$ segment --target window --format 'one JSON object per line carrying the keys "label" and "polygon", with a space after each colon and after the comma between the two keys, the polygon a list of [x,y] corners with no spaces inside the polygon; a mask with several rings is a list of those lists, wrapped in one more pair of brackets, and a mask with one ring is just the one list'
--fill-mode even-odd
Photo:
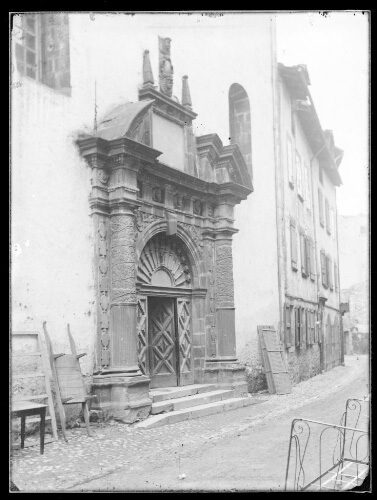
{"label": "window", "polygon": [[335,291],[338,292],[339,290],[338,273],[338,267],[336,262],[334,262],[334,277]]}
{"label": "window", "polygon": [[137,194],[137,198],[143,198],[143,186],[142,182],[138,180],[137,183],[137,190],[138,190]]}
{"label": "window", "polygon": [[312,239],[310,237],[308,243],[309,247],[310,265],[310,278],[313,282],[315,279],[315,256],[314,243]]}
{"label": "window", "polygon": [[285,314],[285,327],[284,331],[285,335],[285,342],[286,348],[292,347],[291,346],[291,335],[292,337],[291,328],[291,317],[292,309],[290,305],[286,303],[284,308]]}
{"label": "window", "polygon": [[66,94],[70,95],[70,69],[69,36],[68,13],[41,13],[39,14],[15,14],[12,19],[14,24],[13,33],[15,62],[18,72],[59,91]]}
{"label": "window", "polygon": [[320,252],[321,269],[322,281],[322,285],[326,288],[328,287],[327,278],[327,270],[326,255],[324,251],[322,249]]}
{"label": "window", "polygon": [[302,276],[306,278],[307,277],[309,273],[308,262],[308,249],[307,238],[305,235],[303,230],[300,230],[300,239],[301,261],[301,270]]}
{"label": "window", "polygon": [[307,340],[307,310],[303,308],[301,308],[301,333],[300,344],[306,344]]}
{"label": "window", "polygon": [[323,197],[322,193],[320,189],[318,189],[318,194],[319,212],[319,220],[322,227],[324,227],[324,222],[323,203]]}
{"label": "window", "polygon": [[332,259],[329,255],[327,256],[326,257],[326,266],[327,280],[327,284],[332,291],[334,287],[333,282],[332,268],[333,269],[332,263]]}
{"label": "window", "polygon": [[307,164],[305,161],[304,166],[304,171],[303,169],[304,175],[304,182],[305,190],[304,194],[306,202],[307,208],[309,210],[311,210],[311,199],[310,180],[310,172]]}
{"label": "window", "polygon": [[334,226],[334,209],[331,207],[330,206],[329,213],[329,233],[335,235]]}
{"label": "window", "polygon": [[295,345],[296,347],[300,346],[301,332],[301,309],[300,307],[296,307],[295,310]]}
{"label": "window", "polygon": [[330,213],[329,204],[327,198],[325,200],[325,215],[326,225],[326,229],[329,235],[331,233],[330,226]]}
{"label": "window", "polygon": [[311,345],[315,342],[315,311],[311,310],[309,310],[308,313],[308,344]]}
{"label": "window", "polygon": [[230,140],[231,144],[238,144],[239,147],[244,157],[251,178],[253,177],[252,166],[252,153],[251,130],[251,123],[250,104],[248,96],[244,88],[237,83],[231,85],[229,92],[229,113],[230,135]]}
{"label": "window", "polygon": [[321,165],[319,165],[319,180],[322,185],[323,185],[323,170]]}
{"label": "window", "polygon": [[295,222],[291,220],[290,225],[290,233],[291,253],[291,266],[294,271],[298,271],[297,254],[297,235],[296,231]]}
{"label": "window", "polygon": [[301,160],[300,156],[296,151],[295,158],[296,171],[297,179],[297,192],[300,199],[303,200],[303,190],[302,175],[302,171]]}
{"label": "window", "polygon": [[293,155],[293,151],[291,138],[287,135],[287,155],[288,175],[288,179],[290,187],[293,189],[294,185],[294,172]]}

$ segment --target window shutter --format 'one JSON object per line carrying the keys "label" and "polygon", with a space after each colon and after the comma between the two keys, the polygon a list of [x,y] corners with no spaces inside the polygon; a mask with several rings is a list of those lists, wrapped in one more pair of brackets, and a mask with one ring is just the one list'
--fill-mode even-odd
{"label": "window shutter", "polygon": [[302,230],[300,230],[300,241],[301,261],[301,271],[303,276],[306,276],[306,263],[305,244],[305,236]]}
{"label": "window shutter", "polygon": [[285,304],[285,309],[284,307],[285,315],[285,344],[288,349],[291,345],[291,308],[289,304]]}
{"label": "window shutter", "polygon": [[318,194],[319,212],[319,217],[320,223],[324,228],[324,222],[323,205],[323,198],[322,193],[320,189],[318,189]]}
{"label": "window shutter", "polygon": [[288,177],[289,183],[293,189],[294,182],[293,163],[292,145],[292,142],[289,136],[287,138],[287,155],[288,173]]}
{"label": "window shutter", "polygon": [[302,179],[302,174],[301,159],[298,153],[296,151],[295,158],[296,165],[297,185],[297,192],[300,198],[303,199]]}
{"label": "window shutter", "polygon": [[307,313],[306,309],[302,308],[301,309],[301,342],[302,344],[306,344],[307,342],[307,322],[306,313]]}
{"label": "window shutter", "polygon": [[291,328],[291,342],[290,340],[291,346],[294,346],[295,344],[296,329],[295,331],[296,325],[295,310],[293,306],[291,304],[290,308],[290,312]]}
{"label": "window shutter", "polygon": [[311,273],[311,264],[310,245],[310,239],[311,238],[307,237],[305,239],[305,244],[306,262],[306,274],[308,277]]}
{"label": "window shutter", "polygon": [[332,259],[329,255],[328,262],[328,282],[331,289],[332,291],[334,287],[333,276],[333,266]]}
{"label": "window shutter", "polygon": [[310,177],[310,173],[309,168],[307,163],[305,162],[304,166],[304,170],[306,179],[306,185],[305,183],[306,188],[305,197],[307,204],[308,211],[309,210],[311,210],[311,202]]}
{"label": "window shutter", "polygon": [[310,239],[309,242],[310,261],[310,277],[314,282],[315,276],[315,260],[314,255],[315,257],[314,248],[314,243],[312,239]]}
{"label": "window shutter", "polygon": [[312,345],[314,342],[314,311],[312,310],[310,310],[310,344]]}
{"label": "window shutter", "polygon": [[334,234],[334,210],[331,206],[330,208],[329,217],[329,232]]}
{"label": "window shutter", "polygon": [[291,247],[291,265],[293,270],[297,271],[298,267],[297,262],[297,240],[295,224],[292,220],[290,226]]}
{"label": "window shutter", "polygon": [[330,233],[330,229],[329,212],[329,204],[327,198],[325,200],[325,211],[326,229],[328,233]]}
{"label": "window shutter", "polygon": [[334,279],[335,287],[335,291],[337,291],[339,290],[338,277],[338,267],[336,262],[334,262]]}
{"label": "window shutter", "polygon": [[300,325],[299,308],[297,307],[294,309],[295,313],[295,345],[296,347],[299,346],[299,333]]}
{"label": "window shutter", "polygon": [[321,269],[322,279],[322,283],[324,287],[327,287],[327,273],[326,260],[326,256],[323,250],[322,249],[320,254],[321,260]]}

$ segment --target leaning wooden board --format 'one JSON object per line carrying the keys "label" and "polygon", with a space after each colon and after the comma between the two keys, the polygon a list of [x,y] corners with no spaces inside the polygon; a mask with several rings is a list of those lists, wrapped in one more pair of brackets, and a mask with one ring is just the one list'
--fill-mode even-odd
{"label": "leaning wooden board", "polygon": [[[16,389],[12,392],[12,403],[28,401],[37,403],[41,401],[46,402],[48,406],[48,413],[46,417],[46,421],[50,421],[54,440],[58,439],[56,419],[49,377],[48,362],[44,351],[40,334],[38,331],[14,331],[12,334],[12,349],[11,353],[12,365],[12,387]],[[27,369],[17,370],[18,361],[23,362],[23,365],[29,366],[29,372]],[[32,384],[32,379],[43,379],[44,388],[40,388],[42,384]],[[16,382],[20,381],[20,387],[26,387],[26,389],[17,391]],[[36,360],[35,364],[25,362],[32,357]],[[33,417],[28,419],[28,422],[40,421]],[[28,384],[22,384],[22,380],[28,380]],[[44,442],[52,442],[50,438]],[[38,444],[36,440],[33,444]]]}
{"label": "leaning wooden board", "polygon": [[262,354],[262,361],[266,374],[268,389],[270,393],[283,394],[291,393],[291,382],[289,374],[283,355],[281,343],[278,335],[275,329],[271,326],[259,326],[257,327]]}

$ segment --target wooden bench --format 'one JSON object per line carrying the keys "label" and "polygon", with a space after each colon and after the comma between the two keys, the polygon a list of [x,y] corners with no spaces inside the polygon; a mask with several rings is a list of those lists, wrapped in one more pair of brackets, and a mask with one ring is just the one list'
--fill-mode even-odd
{"label": "wooden bench", "polygon": [[40,404],[27,401],[18,401],[14,402],[13,401],[11,414],[13,418],[21,418],[21,448],[24,449],[25,433],[25,420],[27,416],[34,416],[38,415],[40,419],[40,454],[44,453],[45,422],[46,412],[48,405]]}

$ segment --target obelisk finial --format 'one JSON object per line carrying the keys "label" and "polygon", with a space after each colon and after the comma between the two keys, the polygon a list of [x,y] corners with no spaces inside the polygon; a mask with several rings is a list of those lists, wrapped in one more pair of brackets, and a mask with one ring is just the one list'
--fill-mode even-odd
{"label": "obelisk finial", "polygon": [[186,107],[191,109],[192,105],[191,97],[189,88],[188,83],[188,77],[189,76],[185,75],[182,80],[182,105]]}
{"label": "obelisk finial", "polygon": [[172,97],[173,79],[173,68],[170,57],[170,53],[171,39],[167,38],[158,37],[159,41],[159,80],[160,92],[167,96],[171,98]]}
{"label": "obelisk finial", "polygon": [[150,84],[154,85],[154,80],[150,61],[149,54],[149,50],[145,50],[143,56],[143,85]]}

